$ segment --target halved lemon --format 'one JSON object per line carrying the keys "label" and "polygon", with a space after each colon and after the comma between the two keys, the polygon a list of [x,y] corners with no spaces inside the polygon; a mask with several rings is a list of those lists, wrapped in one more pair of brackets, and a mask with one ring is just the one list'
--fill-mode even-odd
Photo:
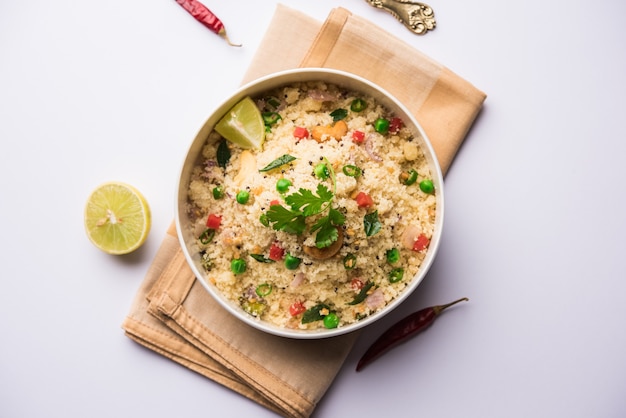
{"label": "halved lemon", "polygon": [[151,213],[145,197],[135,187],[119,182],[108,182],[97,187],[88,197],[84,215],[84,224],[88,237],[93,244],[101,250],[107,253],[116,255],[127,254],[137,249],[145,242],[151,227]]}
{"label": "halved lemon", "polygon": [[248,96],[243,99],[233,106],[219,121],[214,128],[221,136],[244,149],[260,149],[265,138],[265,125],[260,111],[253,100]]}

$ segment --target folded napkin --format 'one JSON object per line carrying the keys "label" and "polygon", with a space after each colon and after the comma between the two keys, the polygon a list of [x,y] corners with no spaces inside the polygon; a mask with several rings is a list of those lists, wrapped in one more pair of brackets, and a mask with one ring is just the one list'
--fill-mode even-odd
{"label": "folded napkin", "polygon": [[[282,416],[289,417],[309,417],[337,374],[358,336],[358,332],[322,340],[293,340],[266,334],[240,322],[215,302],[198,281],[187,264],[172,223],[122,325],[127,336],[156,352],[235,391]],[[320,22],[292,9],[278,5],[262,44],[245,76],[244,83],[276,71],[300,67],[328,67],[352,72],[379,84],[396,96],[413,112],[430,138],[443,171],[447,169],[486,98],[485,94],[452,72],[370,22],[342,8],[333,9],[324,23]]]}

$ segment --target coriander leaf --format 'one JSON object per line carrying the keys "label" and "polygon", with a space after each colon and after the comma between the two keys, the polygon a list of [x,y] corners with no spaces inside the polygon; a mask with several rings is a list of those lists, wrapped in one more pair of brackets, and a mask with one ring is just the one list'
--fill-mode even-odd
{"label": "coriander leaf", "polygon": [[367,237],[374,235],[380,231],[382,226],[378,218],[378,210],[370,213],[364,216],[364,230]]}
{"label": "coriander leaf", "polygon": [[[328,247],[335,242],[338,238],[338,232],[336,227],[332,225],[328,217],[323,217],[328,221],[323,223],[322,223],[316,235],[316,248],[324,248]],[[317,226],[319,222],[314,225]]]}
{"label": "coriander leaf", "polygon": [[323,210],[323,206],[331,201],[333,197],[333,193],[329,191],[327,187],[322,184],[318,184],[317,191],[318,197],[310,190],[300,188],[296,193],[286,196],[285,201],[293,210],[301,210],[305,217],[317,214]]}
{"label": "coriander leaf", "polygon": [[329,215],[328,216],[333,224],[339,226],[344,224],[346,219],[344,214],[339,211],[339,210],[331,208],[329,211]]}
{"label": "coriander leaf", "polygon": [[276,159],[263,168],[258,171],[261,172],[266,172],[286,164],[296,159],[296,157],[294,157],[288,154],[285,154],[280,157]]}
{"label": "coriander leaf", "polygon": [[347,117],[348,111],[345,109],[340,108],[335,110],[330,113],[330,116],[333,117],[333,121],[336,122],[343,119]]}
{"label": "coriander leaf", "polygon": [[231,153],[226,140],[223,139],[218,145],[216,152],[216,156],[219,167],[225,168],[227,164],[231,157]]}
{"label": "coriander leaf", "polygon": [[342,225],[345,221],[345,217],[342,213],[335,209],[331,208],[328,215],[321,218],[311,227],[311,232],[318,231],[316,237],[316,248],[324,248],[328,247],[337,240],[339,235],[336,226]]}
{"label": "coriander leaf", "polygon": [[302,324],[318,321],[323,319],[325,317],[322,314],[323,311],[327,311],[330,312],[330,307],[325,304],[318,304],[304,312],[301,320]]}
{"label": "coriander leaf", "polygon": [[368,292],[374,284],[373,282],[368,282],[355,297],[352,301],[347,304],[352,305],[356,305],[364,301],[368,294]]}
{"label": "coriander leaf", "polygon": [[305,228],[305,219],[302,213],[297,211],[292,211],[280,205],[272,205],[266,214],[268,222],[272,223],[272,229],[283,231],[294,234],[301,234]]}

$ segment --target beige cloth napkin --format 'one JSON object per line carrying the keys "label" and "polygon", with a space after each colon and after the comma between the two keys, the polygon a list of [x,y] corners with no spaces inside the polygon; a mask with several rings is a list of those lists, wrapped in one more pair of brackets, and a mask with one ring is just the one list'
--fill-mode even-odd
{"label": "beige cloth napkin", "polygon": [[[141,344],[239,393],[282,416],[289,417],[309,417],[335,377],[358,336],[358,332],[319,341],[287,339],[266,334],[241,323],[215,302],[195,278],[182,253],[173,223],[166,235],[122,325],[126,335]],[[333,9],[325,22],[321,23],[295,10],[279,5],[244,80],[249,81],[271,72],[299,67],[330,67],[355,73],[379,84],[404,102],[422,124],[445,172],[479,111],[486,96],[463,79],[370,22],[342,8]]]}

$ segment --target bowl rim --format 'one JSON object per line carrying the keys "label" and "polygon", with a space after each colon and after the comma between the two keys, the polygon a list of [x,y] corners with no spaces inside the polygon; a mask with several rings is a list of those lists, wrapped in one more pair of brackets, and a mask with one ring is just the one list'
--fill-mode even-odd
{"label": "bowl rim", "polygon": [[[432,144],[419,122],[408,108],[393,95],[381,86],[358,75],[346,71],[326,68],[309,67],[279,71],[260,77],[241,86],[215,106],[187,148],[178,175],[175,193],[175,223],[178,240],[187,263],[202,286],[217,303],[243,323],[264,332],[278,336],[295,339],[317,339],[328,338],[350,333],[363,328],[377,321],[394,310],[406,300],[419,286],[430,269],[439,250],[444,222],[444,194],[443,175]],[[433,181],[437,190],[436,198],[437,202],[435,224],[435,230],[426,255],[410,284],[383,309],[357,322],[345,326],[331,329],[304,330],[283,328],[258,319],[244,312],[241,308],[225,298],[216,288],[204,280],[206,276],[196,263],[189,250],[180,217],[186,216],[184,209],[187,197],[188,174],[197,159],[198,153],[193,151],[201,149],[214,126],[222,115],[236,103],[247,95],[252,96],[282,85],[292,84],[299,81],[324,81],[358,91],[360,87],[389,109],[401,114],[406,126],[412,125],[417,131],[412,134],[421,136],[420,145],[432,171]]]}

